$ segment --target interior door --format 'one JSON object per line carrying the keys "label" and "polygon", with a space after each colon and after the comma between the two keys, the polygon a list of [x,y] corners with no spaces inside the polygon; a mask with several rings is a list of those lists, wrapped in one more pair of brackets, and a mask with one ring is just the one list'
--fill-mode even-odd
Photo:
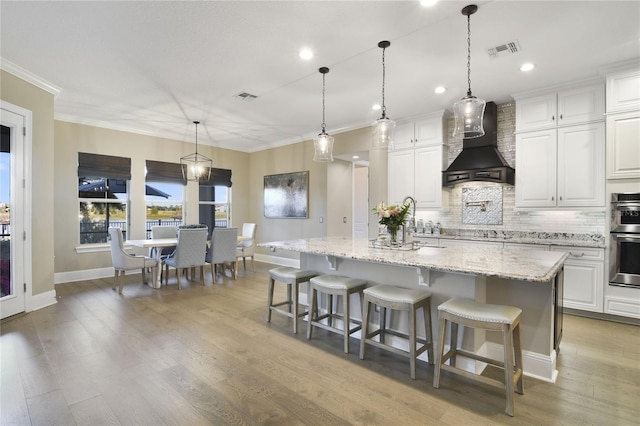
{"label": "interior door", "polygon": [[25,226],[24,219],[24,189],[20,183],[24,181],[25,138],[26,118],[7,109],[3,106],[0,117],[2,133],[0,155],[0,281],[1,285],[0,308],[1,319],[25,311],[25,296],[26,286],[24,276],[24,248],[25,244],[23,238]]}
{"label": "interior door", "polygon": [[353,237],[356,238],[368,238],[369,217],[371,214],[369,208],[368,178],[369,168],[365,166],[354,165],[353,174],[353,180],[354,196],[353,198],[354,206]]}

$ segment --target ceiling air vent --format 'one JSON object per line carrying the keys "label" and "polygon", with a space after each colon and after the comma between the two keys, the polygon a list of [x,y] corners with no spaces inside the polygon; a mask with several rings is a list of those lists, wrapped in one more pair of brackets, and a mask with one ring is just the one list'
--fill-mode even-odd
{"label": "ceiling air vent", "polygon": [[503,56],[519,52],[520,48],[518,41],[511,41],[504,44],[498,45],[498,46],[487,49],[489,55],[491,59],[496,59]]}
{"label": "ceiling air vent", "polygon": [[246,92],[241,92],[237,94],[236,93],[235,97],[241,100],[246,101],[251,101],[257,98],[257,96]]}

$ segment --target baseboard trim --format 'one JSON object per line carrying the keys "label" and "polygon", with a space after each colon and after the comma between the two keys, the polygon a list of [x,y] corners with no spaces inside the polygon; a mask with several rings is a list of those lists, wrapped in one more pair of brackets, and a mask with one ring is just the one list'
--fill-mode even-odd
{"label": "baseboard trim", "polygon": [[[113,267],[107,267],[105,268],[101,268],[55,273],[54,276],[54,284],[59,284],[63,283],[105,278],[114,277],[115,272]],[[133,274],[135,273],[140,274],[141,270],[135,270],[133,271],[127,271],[126,274]]]}
{"label": "baseboard trim", "polygon": [[[522,351],[524,375],[548,382],[555,383],[559,372],[556,368],[556,352],[554,349],[549,356],[528,351]],[[494,359],[501,360],[504,358],[504,354],[503,345],[492,342],[485,342],[487,353],[487,357]]]}
{"label": "baseboard trim", "polygon": [[55,289],[46,292],[30,296],[30,311],[34,311],[53,305],[57,303],[56,293]]}

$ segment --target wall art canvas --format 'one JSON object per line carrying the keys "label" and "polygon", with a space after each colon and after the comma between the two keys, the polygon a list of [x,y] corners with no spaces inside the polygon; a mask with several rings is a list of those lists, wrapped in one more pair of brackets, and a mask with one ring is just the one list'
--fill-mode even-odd
{"label": "wall art canvas", "polygon": [[288,173],[264,176],[264,216],[267,218],[308,218],[308,171],[300,172]]}

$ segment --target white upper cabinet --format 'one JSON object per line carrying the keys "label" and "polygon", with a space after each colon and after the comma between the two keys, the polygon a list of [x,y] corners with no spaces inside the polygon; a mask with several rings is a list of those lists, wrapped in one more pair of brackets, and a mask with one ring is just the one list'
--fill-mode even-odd
{"label": "white upper cabinet", "polygon": [[447,150],[443,143],[444,113],[438,113],[397,124],[394,144],[396,149],[388,154],[388,203],[401,203],[406,196],[412,196],[416,201],[416,209],[439,209],[446,207],[448,191],[442,187],[442,172],[446,166]]}
{"label": "white upper cabinet", "polygon": [[571,88],[555,92],[550,92],[538,95],[515,95],[516,103],[516,132],[537,130],[562,126],[580,124],[604,119],[604,87],[601,83],[582,87]]}
{"label": "white upper cabinet", "polygon": [[606,123],[607,172],[607,179],[625,179],[640,178],[640,65],[632,68],[607,74],[606,95],[607,114]]}
{"label": "white upper cabinet", "polygon": [[605,159],[604,84],[591,84],[586,86],[565,88],[554,92],[545,91],[540,94],[516,96],[516,207],[521,208],[600,208],[605,206]]}
{"label": "white upper cabinet", "polygon": [[606,92],[606,107],[607,113],[624,112],[634,110],[640,110],[640,68],[636,67],[631,69],[615,72],[607,75]]}

